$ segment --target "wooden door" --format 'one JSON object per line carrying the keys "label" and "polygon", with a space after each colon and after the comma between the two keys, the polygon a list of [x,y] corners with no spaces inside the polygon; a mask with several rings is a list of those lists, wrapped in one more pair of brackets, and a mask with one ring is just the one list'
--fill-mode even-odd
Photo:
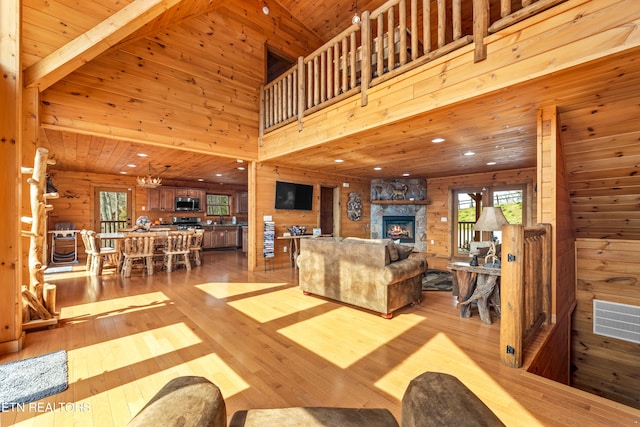
{"label": "wooden door", "polygon": [[334,187],[320,187],[320,226],[322,234],[334,234]]}

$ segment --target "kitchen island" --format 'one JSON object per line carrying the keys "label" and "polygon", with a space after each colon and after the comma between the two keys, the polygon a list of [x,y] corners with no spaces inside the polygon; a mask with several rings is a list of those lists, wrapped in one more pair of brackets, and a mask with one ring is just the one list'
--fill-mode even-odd
{"label": "kitchen island", "polygon": [[202,225],[202,227],[205,231],[202,245],[203,249],[234,248],[239,248],[242,244],[242,226],[231,224],[220,224],[208,225]]}

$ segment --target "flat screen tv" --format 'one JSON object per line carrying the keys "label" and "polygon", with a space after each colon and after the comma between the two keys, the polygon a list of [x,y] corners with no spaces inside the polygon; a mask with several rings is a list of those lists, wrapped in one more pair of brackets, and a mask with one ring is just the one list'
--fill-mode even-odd
{"label": "flat screen tv", "polygon": [[275,204],[275,209],[306,210],[312,210],[313,196],[313,185],[300,184],[276,181]]}

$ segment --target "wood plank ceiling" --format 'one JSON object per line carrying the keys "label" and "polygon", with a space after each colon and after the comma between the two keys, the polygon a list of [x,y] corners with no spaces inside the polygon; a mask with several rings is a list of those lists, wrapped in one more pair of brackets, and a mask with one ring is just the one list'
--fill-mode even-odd
{"label": "wood plank ceiling", "polygon": [[[429,178],[536,166],[536,110],[543,105],[558,105],[563,132],[561,136],[573,197],[574,221],[579,235],[586,237],[640,236],[640,173],[639,129],[637,122],[640,94],[640,63],[637,52],[624,52],[616,57],[545,77],[403,122],[277,159],[279,164],[366,178],[380,177],[397,178],[406,172],[412,177]],[[291,46],[273,34],[303,26],[317,37],[305,36],[307,53],[346,27],[355,11],[355,3],[335,0],[266,0],[271,12],[268,18],[260,14],[261,2],[250,0],[203,1],[182,0],[178,5],[116,45],[98,60],[116,70],[118,55],[144,55],[144,38],[156,43],[164,38],[187,52],[195,52],[188,44],[204,36],[209,48],[223,56],[231,49],[247,48],[247,35],[257,31],[268,35],[267,42],[279,52],[300,50],[303,46]],[[51,125],[43,133],[43,140],[59,161],[58,169],[117,174],[123,171],[139,175],[146,173],[148,164],[136,155],[144,149],[152,151],[152,167],[158,171],[171,164],[166,178],[247,184],[247,172],[238,170],[237,155],[217,156],[146,144],[126,138],[113,139]],[[134,0],[52,0],[24,0],[23,5],[23,66],[29,67],[129,4]],[[203,24],[213,31],[238,27],[237,42],[231,46],[201,33]],[[226,82],[232,91],[241,88],[256,99],[261,80]],[[373,10],[385,0],[363,0],[358,2],[359,11]],[[242,54],[245,61],[264,60],[264,54],[251,46],[251,53]],[[223,65],[217,72],[233,74],[234,65],[256,69],[255,63]],[[193,38],[182,38],[170,29],[180,25],[184,34],[193,33]],[[256,123],[248,139],[257,145]],[[609,226],[594,227],[594,222],[611,219]],[[101,69],[88,63],[84,74]],[[81,71],[68,81],[76,82],[85,77]],[[433,144],[431,138],[444,137],[445,143]],[[217,14],[204,22],[201,18],[209,13]],[[249,116],[258,117],[255,103]],[[475,151],[475,156],[464,156],[467,151]],[[602,211],[611,212],[604,219]]]}

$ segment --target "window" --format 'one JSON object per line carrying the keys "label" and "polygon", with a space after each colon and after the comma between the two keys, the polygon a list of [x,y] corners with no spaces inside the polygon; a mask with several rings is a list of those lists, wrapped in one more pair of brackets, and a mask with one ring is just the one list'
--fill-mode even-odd
{"label": "window", "polygon": [[[452,237],[453,245],[453,255],[467,255],[471,247],[471,242],[487,241],[488,233],[481,237],[481,233],[472,230],[480,215],[484,206],[492,206],[501,208],[509,224],[526,224],[531,219],[526,216],[526,184],[515,184],[496,187],[487,186],[453,189],[452,193],[453,207],[453,217],[455,221],[453,228],[454,232]],[[501,241],[501,232],[497,231],[492,234]]]}
{"label": "window", "polygon": [[207,194],[206,199],[206,212],[208,216],[212,216],[219,215],[226,216],[230,214],[229,205],[229,195],[221,195]]}

